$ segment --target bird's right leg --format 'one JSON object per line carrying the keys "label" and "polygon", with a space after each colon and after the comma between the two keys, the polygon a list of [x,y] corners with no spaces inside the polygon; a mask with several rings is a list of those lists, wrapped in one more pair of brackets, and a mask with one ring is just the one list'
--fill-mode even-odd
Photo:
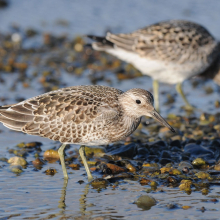
{"label": "bird's right leg", "polygon": [[80,145],[79,152],[79,153],[81,157],[85,168],[87,173],[89,183],[91,181],[92,181],[93,178],[88,165],[85,155],[85,147],[83,144],[81,147]]}
{"label": "bird's right leg", "polygon": [[191,105],[190,104],[186,98],[186,97],[182,89],[182,83],[178,83],[176,86],[176,91],[180,94],[186,105],[186,109],[192,110],[195,108]]}
{"label": "bird's right leg", "polygon": [[159,84],[157,80],[153,80],[153,92],[155,103],[155,108],[159,113]]}

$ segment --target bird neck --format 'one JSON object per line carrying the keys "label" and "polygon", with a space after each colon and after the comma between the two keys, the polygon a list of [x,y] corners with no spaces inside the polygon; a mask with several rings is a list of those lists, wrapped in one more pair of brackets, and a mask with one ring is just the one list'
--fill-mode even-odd
{"label": "bird neck", "polygon": [[137,118],[138,117],[131,117],[127,115],[126,114],[123,118],[123,126],[126,131],[126,133],[127,135],[125,136],[128,136],[135,131],[140,123],[141,119],[141,117]]}

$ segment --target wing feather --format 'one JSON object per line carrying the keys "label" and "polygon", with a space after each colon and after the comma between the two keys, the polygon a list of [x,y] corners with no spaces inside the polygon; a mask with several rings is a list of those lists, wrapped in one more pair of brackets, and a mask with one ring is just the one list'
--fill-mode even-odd
{"label": "wing feather", "polygon": [[8,128],[18,131],[22,131],[29,134],[38,135],[63,142],[81,143],[83,137],[86,133],[99,132],[106,123],[101,123],[101,120],[108,121],[119,115],[117,100],[118,96],[124,92],[113,88],[101,86],[78,86],[76,87],[70,87],[51,92],[32,98],[17,104],[5,107],[0,107],[0,121]]}

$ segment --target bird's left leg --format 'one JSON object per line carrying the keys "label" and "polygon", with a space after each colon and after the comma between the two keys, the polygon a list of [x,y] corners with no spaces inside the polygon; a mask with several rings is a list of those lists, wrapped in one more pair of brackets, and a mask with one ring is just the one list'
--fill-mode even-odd
{"label": "bird's left leg", "polygon": [[79,153],[81,157],[85,168],[87,173],[89,183],[91,181],[92,181],[93,178],[88,165],[85,155],[85,147],[83,144],[81,147],[80,145],[79,152]]}

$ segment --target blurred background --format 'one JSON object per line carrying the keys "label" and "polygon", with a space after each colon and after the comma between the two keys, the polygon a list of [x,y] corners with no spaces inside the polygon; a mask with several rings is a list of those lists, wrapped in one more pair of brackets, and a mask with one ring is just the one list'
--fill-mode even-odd
{"label": "blurred background", "polygon": [[[204,0],[189,0],[178,2],[174,0],[169,0],[165,2],[161,0],[152,1],[142,0],[135,2],[131,0],[114,1],[107,1],[104,3],[100,0],[91,1],[87,0],[83,1],[34,0],[30,1],[19,1],[14,0],[6,1],[2,0],[0,12],[1,56],[2,61],[0,67],[2,83],[1,82],[0,94],[3,104],[12,102],[15,96],[20,100],[60,87],[84,84],[99,84],[120,87],[120,89],[125,90],[135,87],[140,87],[152,91],[152,79],[146,76],[141,77],[141,73],[128,64],[120,61],[116,58],[106,54],[93,51],[83,45],[91,41],[82,36],[88,34],[103,35],[108,31],[115,33],[126,33],[160,21],[172,19],[184,19],[196,22],[204,26],[218,39],[220,38],[220,31],[218,22],[220,18],[219,8],[220,4],[217,0],[212,0],[208,3]],[[218,88],[212,81],[204,82],[190,80],[184,83],[184,90],[190,103],[210,113],[217,112],[215,106],[219,106],[219,98],[217,92]],[[160,88],[161,96],[160,102],[161,112],[164,116],[171,112],[181,114],[185,114],[180,107],[184,105],[182,99],[176,95],[174,86],[161,84]]]}

